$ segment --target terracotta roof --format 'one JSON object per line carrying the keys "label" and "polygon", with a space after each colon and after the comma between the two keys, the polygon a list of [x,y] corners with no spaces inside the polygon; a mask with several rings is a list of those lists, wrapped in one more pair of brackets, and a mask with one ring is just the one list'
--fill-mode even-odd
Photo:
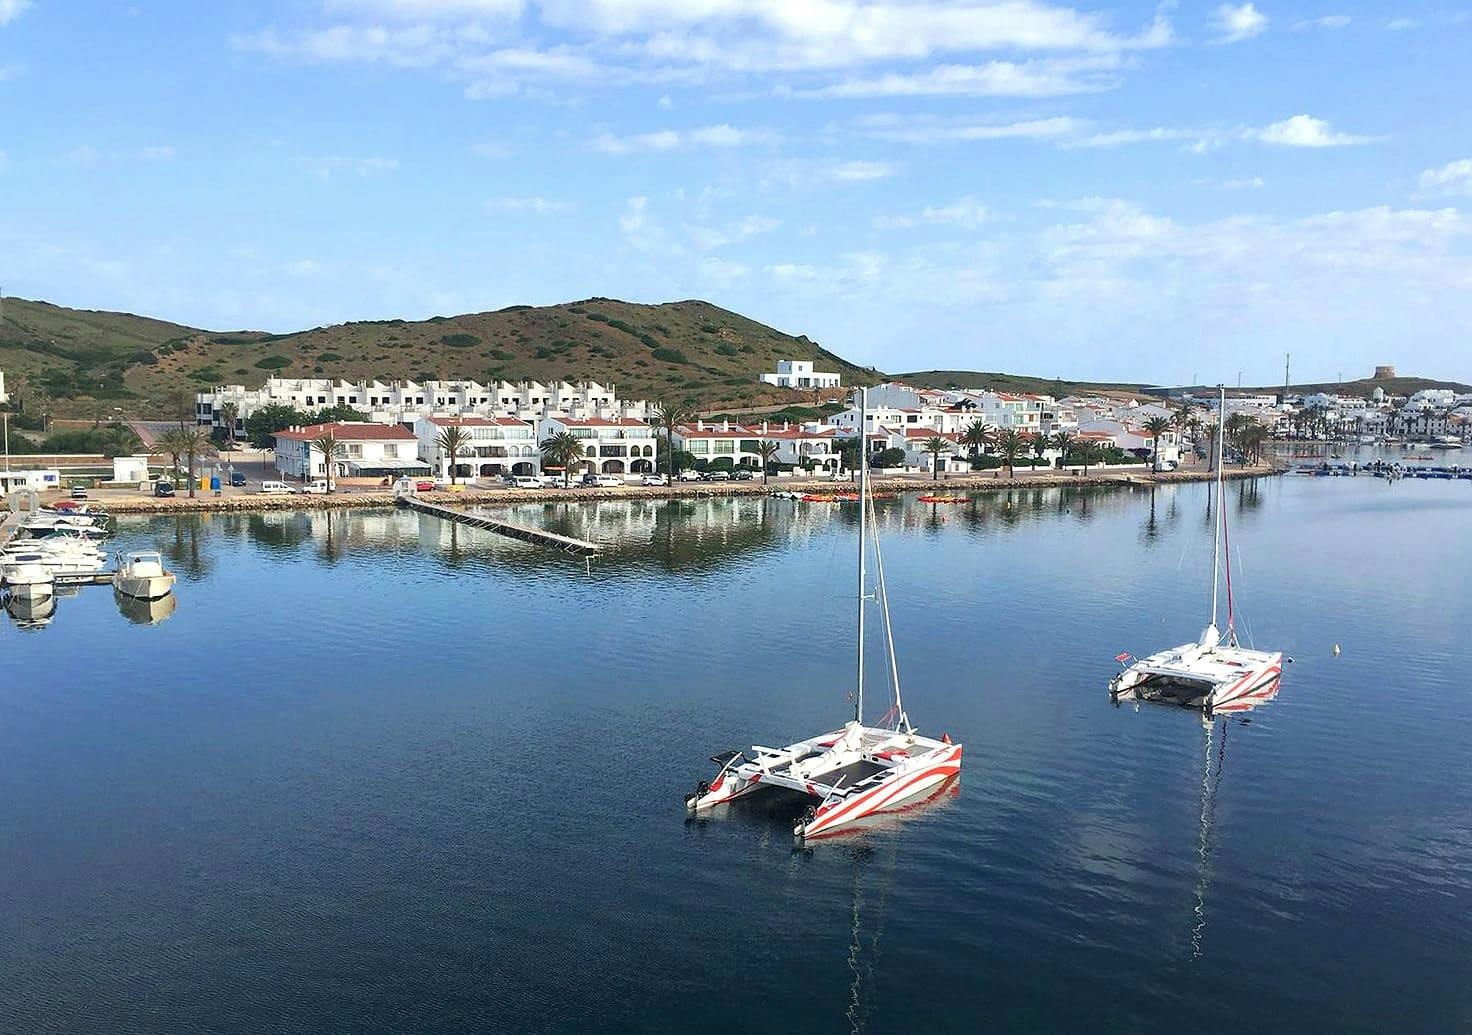
{"label": "terracotta roof", "polygon": [[330,432],[340,441],[362,441],[415,440],[415,435],[404,426],[357,422],[331,422],[304,427],[300,429],[276,432],[273,438],[300,441],[309,441]]}

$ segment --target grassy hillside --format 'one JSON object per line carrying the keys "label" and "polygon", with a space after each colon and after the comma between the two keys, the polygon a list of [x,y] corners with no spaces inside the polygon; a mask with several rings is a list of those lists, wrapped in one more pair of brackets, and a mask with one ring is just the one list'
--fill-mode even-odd
{"label": "grassy hillside", "polygon": [[1037,393],[1059,397],[1075,394],[1139,394],[1151,385],[1143,383],[1092,382],[1042,378],[993,372],[944,370],[932,370],[892,375],[896,379],[919,387],[940,388],[976,388],[1002,392]]}
{"label": "grassy hillside", "polygon": [[6,299],[0,329],[0,369],[32,390],[43,390],[54,413],[88,415],[117,406],[132,414],[154,415],[175,405],[170,397],[216,383],[258,383],[269,375],[397,379],[448,378],[612,381],[624,397],[693,399],[705,405],[756,405],[792,402],[802,395],[757,384],[757,374],[773,370],[779,358],[810,359],[850,381],[875,378],[802,336],[792,336],[700,300],[647,305],[597,298],[547,307],[518,306],[496,311],[417,321],[394,320],[347,323],[286,334],[208,331],[126,314],[79,311],[22,299]]}

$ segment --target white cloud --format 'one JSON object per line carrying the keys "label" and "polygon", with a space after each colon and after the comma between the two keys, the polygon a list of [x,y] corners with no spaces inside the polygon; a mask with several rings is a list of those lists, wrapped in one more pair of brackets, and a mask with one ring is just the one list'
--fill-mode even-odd
{"label": "white cloud", "polygon": [[171,145],[154,145],[140,148],[137,153],[139,158],[152,161],[165,161],[173,159],[176,155],[176,149]]}
{"label": "white cloud", "polygon": [[780,220],[760,215],[750,215],[734,223],[722,227],[696,226],[688,228],[688,232],[695,247],[703,251],[711,251],[728,245],[742,242],[756,236],[771,232],[781,226]]}
{"label": "white cloud", "polygon": [[[1120,28],[1107,17],[1040,0],[540,0],[524,5],[516,0],[327,0],[327,22],[298,32],[267,28],[232,38],[233,45],[285,59],[321,62],[375,62],[408,67],[439,65],[466,81],[469,97],[491,97],[554,84],[593,86],[706,82],[717,77],[800,75],[888,64],[948,61],[942,69],[918,72],[906,83],[905,72],[833,85],[834,95],[866,95],[868,91],[1053,96],[1113,86],[1108,69],[1121,67],[1120,54],[1168,45],[1173,37],[1169,23],[1159,16],[1142,26]],[[976,62],[965,59],[991,52],[1048,55],[1051,62]]]}
{"label": "white cloud", "polygon": [[504,197],[490,200],[486,204],[487,211],[523,211],[541,215],[571,210],[574,206],[569,202],[549,199],[539,196],[529,196],[525,197]]}
{"label": "white cloud", "polygon": [[1334,131],[1328,122],[1301,114],[1270,125],[1258,132],[1258,139],[1265,143],[1290,147],[1321,148],[1360,145],[1373,142],[1373,137],[1351,135]]}
{"label": "white cloud", "polygon": [[1218,41],[1227,43],[1238,42],[1258,35],[1266,29],[1269,21],[1268,17],[1256,9],[1254,3],[1249,2],[1238,5],[1224,3],[1216,9],[1213,21],[1213,25],[1218,34]]}
{"label": "white cloud", "polygon": [[887,178],[896,174],[897,168],[893,163],[878,161],[855,160],[840,163],[831,167],[829,174],[833,179],[841,181],[869,181]]}
{"label": "white cloud", "polygon": [[917,213],[895,216],[879,216],[874,221],[875,226],[881,229],[907,229],[922,225],[957,225],[967,229],[974,229],[990,218],[990,213],[986,206],[968,195],[948,205],[926,207]]}
{"label": "white cloud", "polygon": [[33,6],[32,0],[0,0],[0,26],[6,25],[18,18]]}
{"label": "white cloud", "polygon": [[798,97],[855,98],[912,96],[989,96],[1050,97],[1106,90],[1118,85],[1119,79],[1113,72],[1123,64],[1116,55],[1082,60],[994,61],[979,65],[942,65],[917,73],[892,72],[878,77],[851,79],[814,89],[796,91]]}
{"label": "white cloud", "polygon": [[659,151],[685,147],[729,148],[776,143],[780,137],[771,131],[759,129],[741,129],[723,124],[688,130],[665,130],[622,137],[607,133],[600,134],[593,142],[594,149],[611,154],[626,154],[641,151]]}
{"label": "white cloud", "polygon": [[376,174],[390,172],[398,168],[398,163],[396,159],[374,156],[359,158],[343,156],[328,156],[307,159],[304,164],[308,170],[323,180],[327,180],[338,173],[349,173],[364,177]]}
{"label": "white cloud", "polygon": [[1220,186],[1224,189],[1231,190],[1250,190],[1261,189],[1266,186],[1265,180],[1260,176],[1253,176],[1244,178],[1230,179],[1221,182]]}
{"label": "white cloud", "polygon": [[1292,25],[1295,31],[1317,28],[1330,29],[1339,29],[1344,28],[1351,24],[1353,20],[1351,16],[1345,15],[1328,15],[1301,20]]}
{"label": "white cloud", "polygon": [[1155,127],[1148,129],[1123,129],[1101,132],[1071,142],[1070,146],[1097,148],[1110,148],[1139,143],[1176,141],[1188,143],[1193,150],[1205,150],[1217,145],[1223,137],[1216,131],[1183,128]]}
{"label": "white cloud", "polygon": [[1441,167],[1422,172],[1418,180],[1419,195],[1423,197],[1448,196],[1465,196],[1472,197],[1472,159],[1461,159],[1449,163]]}
{"label": "white cloud", "polygon": [[966,120],[941,119],[931,116],[876,115],[860,120],[857,124],[868,135],[876,138],[907,143],[932,143],[1008,139],[1050,139],[1077,134],[1086,124],[1071,117],[1056,117],[1007,123],[977,122]]}

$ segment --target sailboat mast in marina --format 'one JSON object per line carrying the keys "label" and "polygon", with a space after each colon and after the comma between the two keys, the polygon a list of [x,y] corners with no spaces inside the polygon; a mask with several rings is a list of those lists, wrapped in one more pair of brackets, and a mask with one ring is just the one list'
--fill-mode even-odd
{"label": "sailboat mast in marina", "polygon": [[[747,751],[729,751],[712,757],[719,768],[713,781],[701,781],[684,802],[689,813],[699,814],[770,787],[799,792],[814,802],[793,830],[797,838],[812,838],[848,827],[861,819],[906,803],[960,773],[963,747],[945,736],[938,740],[922,736],[912,726],[903,706],[881,555],[869,488],[866,387],[856,392],[859,411],[857,613],[853,718],[841,727],[779,748],[753,746]],[[876,726],[864,724],[866,604],[879,603],[892,697],[891,708]],[[869,552],[873,549],[874,591],[870,593]]]}
{"label": "sailboat mast in marina", "polygon": [[[1211,588],[1210,620],[1197,640],[1138,660],[1125,653],[1116,659],[1126,666],[1110,682],[1110,693],[1115,700],[1157,700],[1214,710],[1276,692],[1283,665],[1283,654],[1241,647],[1236,628],[1227,510],[1223,496],[1226,390],[1220,386],[1217,436],[1213,447],[1216,467],[1214,537]],[[1218,625],[1222,578],[1226,578],[1227,628],[1224,636]]]}

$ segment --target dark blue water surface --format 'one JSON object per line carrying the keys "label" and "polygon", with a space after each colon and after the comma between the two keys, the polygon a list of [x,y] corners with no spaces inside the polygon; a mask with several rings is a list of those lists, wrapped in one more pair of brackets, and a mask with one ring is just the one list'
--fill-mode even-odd
{"label": "dark blue water surface", "polygon": [[808,736],[844,721],[852,671],[854,508],[757,499],[522,508],[521,519],[618,543],[591,564],[406,512],[346,512],[123,521],[120,547],[160,546],[180,575],[177,610],[156,625],[136,624],[101,586],[64,599],[44,629],[0,628],[0,1030],[21,1032],[749,1030],[1221,1032],[1468,1031],[1472,1026],[1472,483],[1288,478],[1228,485],[1243,629],[1295,658],[1276,702],[1210,727],[1183,709],[1111,707],[1105,688],[1119,650],[1150,651],[1194,637],[1205,620],[1210,549],[1209,487],[984,495],[968,506],[879,503],[908,711],[921,730],[966,743],[959,786],[876,828],[794,852],[791,803],[770,802],[688,823],[680,803],[718,750]]}

